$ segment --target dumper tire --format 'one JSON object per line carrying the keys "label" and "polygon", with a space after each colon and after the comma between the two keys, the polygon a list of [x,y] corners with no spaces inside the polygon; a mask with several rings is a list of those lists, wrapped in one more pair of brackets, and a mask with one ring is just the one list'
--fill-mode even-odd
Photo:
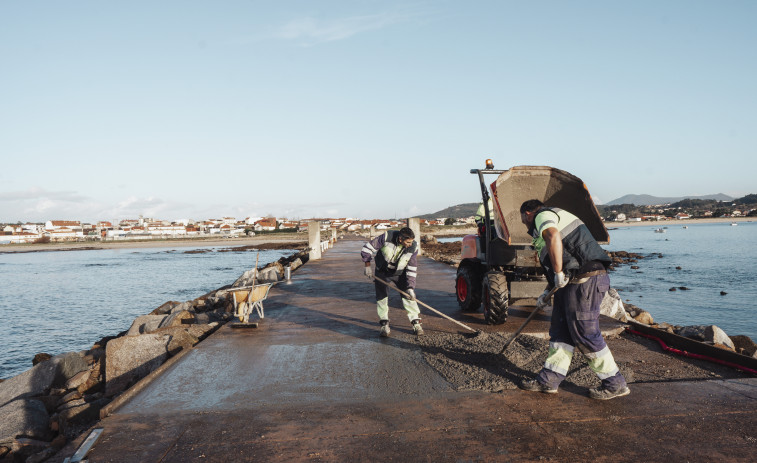
{"label": "dumper tire", "polygon": [[508,288],[506,276],[502,273],[493,271],[485,274],[483,281],[482,295],[485,319],[488,324],[497,325],[505,323],[508,315]]}
{"label": "dumper tire", "polygon": [[482,293],[482,282],[483,278],[481,272],[476,269],[471,265],[459,265],[457,272],[455,290],[458,304],[463,312],[476,312],[480,308]]}

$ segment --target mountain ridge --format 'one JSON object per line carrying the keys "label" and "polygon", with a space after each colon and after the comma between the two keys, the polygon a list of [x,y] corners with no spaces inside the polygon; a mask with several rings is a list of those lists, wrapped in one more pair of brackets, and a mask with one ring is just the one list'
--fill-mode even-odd
{"label": "mountain ridge", "polygon": [[[700,196],[664,197],[660,197],[643,194],[629,194],[603,204],[601,206],[609,206],[625,204],[632,204],[636,206],[643,206],[669,204],[688,199],[712,200],[723,201],[734,201],[736,198],[720,193]],[[448,207],[433,213],[418,215],[417,217],[423,219],[450,218],[465,218],[475,215],[480,203],[464,203]]]}
{"label": "mountain ridge", "polygon": [[638,206],[644,206],[670,204],[687,199],[712,200],[723,201],[733,201],[735,198],[729,196],[722,193],[715,194],[699,196],[664,197],[659,197],[646,194],[628,194],[608,202],[601,204],[607,206],[626,204],[632,204]]}
{"label": "mountain ridge", "polygon": [[462,204],[454,205],[433,213],[420,215],[416,217],[423,219],[449,218],[466,218],[475,215],[480,203],[464,203]]}

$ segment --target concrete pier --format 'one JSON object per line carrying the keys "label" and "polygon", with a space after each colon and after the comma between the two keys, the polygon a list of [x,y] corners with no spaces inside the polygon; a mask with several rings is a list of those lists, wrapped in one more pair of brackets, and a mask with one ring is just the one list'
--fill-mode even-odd
{"label": "concrete pier", "polygon": [[322,254],[321,243],[321,234],[320,232],[321,222],[317,221],[312,221],[308,223],[308,242],[311,249],[309,256],[309,260],[316,260],[320,259]]}
{"label": "concrete pier", "polygon": [[[359,254],[363,241],[339,241],[336,246],[292,274],[292,284],[274,286],[266,303],[266,316],[257,329],[233,329],[227,324],[182,357],[99,425],[105,432],[87,457],[91,462],[382,461],[614,461],[753,461],[757,451],[757,379],[632,384],[632,395],[603,403],[586,398],[585,391],[566,390],[554,395],[512,390],[496,393],[454,390],[423,358],[398,300],[390,295],[392,338],[379,338],[372,282],[365,279]],[[480,330],[515,330],[528,312],[514,308],[506,325],[486,327],[480,314],[461,314],[453,294],[455,269],[424,257],[419,260],[418,297],[442,312]],[[459,326],[435,315],[423,313],[426,333],[461,333]],[[528,332],[544,335],[549,321],[542,317],[527,328]],[[84,436],[58,455],[70,456]],[[603,329],[615,330],[615,323],[605,322]]]}
{"label": "concrete pier", "polygon": [[407,227],[411,229],[415,235],[415,239],[417,243],[418,249],[418,255],[421,256],[422,254],[421,236],[420,227],[420,218],[407,218]]}

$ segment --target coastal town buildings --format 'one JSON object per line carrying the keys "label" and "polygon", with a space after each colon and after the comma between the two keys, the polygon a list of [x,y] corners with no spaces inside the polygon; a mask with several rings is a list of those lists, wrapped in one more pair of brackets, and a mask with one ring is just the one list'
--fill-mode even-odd
{"label": "coastal town buildings", "polygon": [[[329,218],[292,219],[268,216],[250,216],[240,220],[234,217],[210,218],[204,220],[180,219],[172,221],[140,216],[116,221],[101,221],[86,224],[76,220],[51,220],[41,223],[0,224],[0,244],[68,241],[149,240],[174,238],[251,236],[260,233],[277,233],[287,231],[306,232],[312,222],[319,222],[323,231],[334,229],[345,232],[351,232],[370,229],[383,230],[404,226],[405,221],[394,219],[374,219],[368,220],[345,217]],[[610,207],[598,206],[604,220],[615,222],[637,222],[679,220],[714,217],[754,217],[757,213],[754,204],[744,205],[742,201],[737,209],[732,203],[728,209],[719,208],[711,209],[698,208],[693,209],[672,205],[639,206],[625,205]],[[474,216],[464,217],[443,217],[419,220],[422,226],[470,226],[475,225]]]}
{"label": "coastal town buildings", "polygon": [[[213,218],[200,221],[185,219],[170,221],[144,217],[133,219],[124,219],[116,222],[102,221],[92,224],[71,220],[50,220],[43,224],[28,224],[6,225],[0,229],[0,244],[32,243],[36,242],[141,240],[214,236],[232,237],[239,236],[249,236],[259,233],[273,233],[279,231],[307,231],[310,223],[319,222],[323,232],[332,228],[343,231],[355,231],[373,228],[380,230],[404,226],[405,221],[380,219],[368,220],[360,220],[352,218],[318,218],[299,220],[271,217],[248,217],[239,221],[233,217]],[[431,220],[421,219],[421,225],[444,225],[445,218]]]}

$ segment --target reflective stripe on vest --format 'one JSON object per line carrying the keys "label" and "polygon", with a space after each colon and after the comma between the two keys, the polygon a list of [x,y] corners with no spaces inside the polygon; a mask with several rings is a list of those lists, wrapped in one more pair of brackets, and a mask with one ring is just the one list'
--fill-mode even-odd
{"label": "reflective stripe on vest", "polygon": [[542,235],[543,231],[549,228],[556,228],[563,238],[564,238],[584,223],[574,215],[562,209],[554,208],[548,208],[538,213],[534,219],[535,233],[538,235],[533,239],[532,244],[538,252],[541,260],[547,251],[544,239]]}
{"label": "reflective stripe on vest", "polygon": [[[387,240],[384,245],[380,250],[387,264],[387,270],[394,274],[398,274],[405,270],[412,256],[411,248],[405,248],[401,245],[395,245],[387,235]],[[408,269],[408,276],[415,276],[416,268],[415,268],[412,275],[410,275],[410,269]]]}
{"label": "reflective stripe on vest", "polygon": [[535,215],[533,227],[529,230],[533,238],[532,244],[537,250],[541,264],[547,270],[548,274],[552,271],[548,247],[541,234],[544,230],[554,227],[560,232],[563,246],[563,271],[567,274],[573,276],[573,272],[579,270],[582,266],[591,261],[598,261],[607,264],[611,262],[606,252],[598,244],[585,224],[576,216],[564,210],[556,208],[544,208]]}
{"label": "reflective stripe on vest", "polygon": [[367,242],[363,247],[361,251],[366,253],[372,256],[372,257],[376,255],[377,251],[370,243],[371,242]]}

